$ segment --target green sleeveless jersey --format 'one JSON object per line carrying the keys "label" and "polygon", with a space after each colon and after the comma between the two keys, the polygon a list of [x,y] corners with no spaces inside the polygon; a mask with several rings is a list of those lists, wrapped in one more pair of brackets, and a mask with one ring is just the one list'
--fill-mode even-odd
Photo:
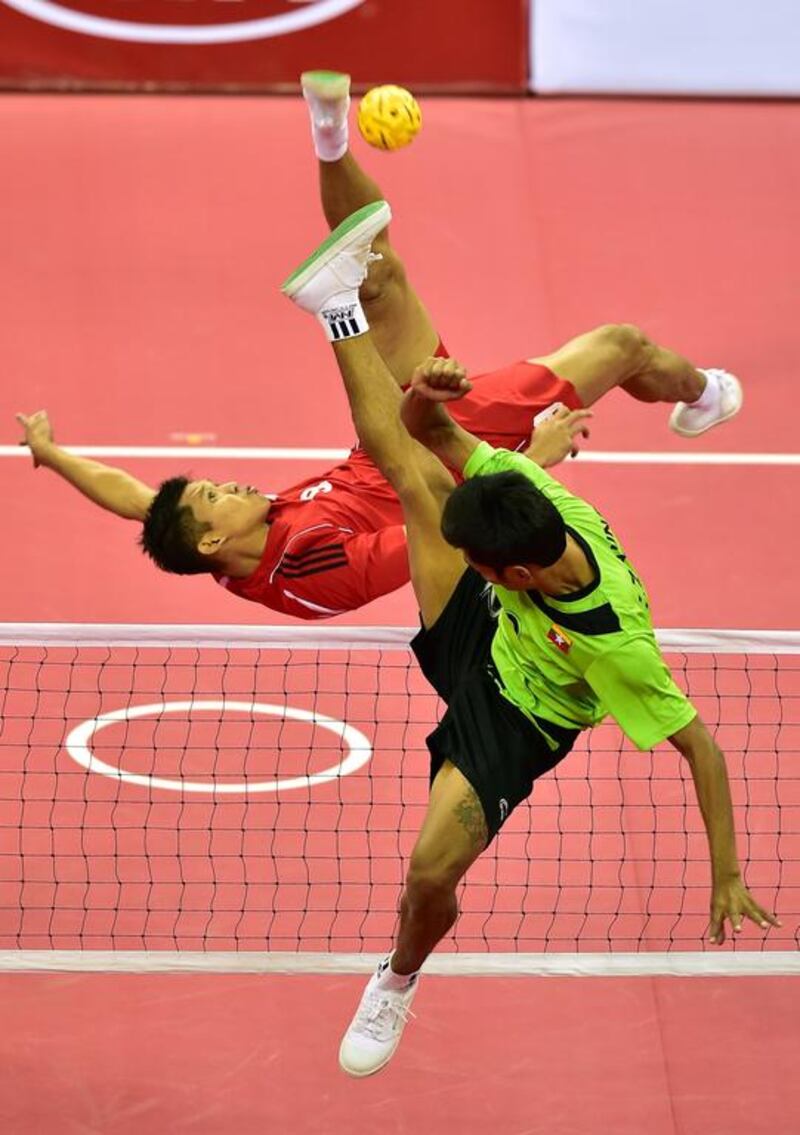
{"label": "green sleeveless jersey", "polygon": [[675,683],[655,639],[646,589],[606,521],[592,506],[573,495],[537,465],[520,454],[493,448],[483,441],[472,454],[463,472],[467,478],[507,471],[519,472],[533,482],[558,510],[571,536],[582,548],[594,572],[594,580],[583,589],[558,598],[533,591],[513,591],[494,584],[498,623],[491,652],[506,697],[545,731],[547,722],[578,729],[592,727],[610,713],[638,749],[649,749],[687,725],[697,713]]}

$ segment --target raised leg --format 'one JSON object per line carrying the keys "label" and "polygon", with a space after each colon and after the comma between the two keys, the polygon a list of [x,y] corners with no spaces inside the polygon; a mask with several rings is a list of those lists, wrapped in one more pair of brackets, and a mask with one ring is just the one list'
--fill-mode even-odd
{"label": "raised leg", "polygon": [[620,387],[633,397],[644,402],[692,403],[701,397],[707,382],[706,375],[677,353],[654,344],[637,326],[626,324],[610,324],[602,326],[569,341],[554,353],[531,360],[545,366],[558,376],[571,382],[585,406],[591,405],[615,387]]}
{"label": "raised leg", "polygon": [[[387,229],[375,239],[372,250],[382,258],[372,262],[360,293],[376,346],[397,383],[405,386],[417,364],[437,350],[439,337],[423,304],[408,281],[403,263],[391,245]],[[328,73],[311,73],[303,78],[304,92],[310,108],[313,135],[319,159],[319,180],[321,203],[331,230],[363,206],[382,199],[383,193],[375,181],[365,173],[347,146],[347,110],[349,99],[341,80],[347,77]],[[328,147],[328,135],[323,133],[330,121],[336,124],[338,144],[333,150]],[[326,97],[329,88],[333,97]]]}
{"label": "raised leg", "polygon": [[441,533],[441,513],[446,499],[453,486],[453,479],[433,454],[409,436],[400,421],[401,394],[391,383],[373,332],[332,345],[350,403],[352,418],[362,444],[397,493],[401,503],[406,530],[411,579],[423,625],[428,629],[434,624],[447,604],[466,568],[462,554],[447,543]]}
{"label": "raised leg", "polygon": [[[403,263],[391,245],[388,228],[375,239],[372,250],[382,258],[371,263],[367,277],[359,292],[370,326],[374,342],[395,380],[402,386],[409,382],[414,369],[422,360],[436,352],[439,344],[439,337],[427,311],[408,280]],[[349,150],[338,162],[320,162],[320,188],[323,207],[329,226],[333,228],[362,205],[381,199],[383,195],[375,182],[365,174]]]}

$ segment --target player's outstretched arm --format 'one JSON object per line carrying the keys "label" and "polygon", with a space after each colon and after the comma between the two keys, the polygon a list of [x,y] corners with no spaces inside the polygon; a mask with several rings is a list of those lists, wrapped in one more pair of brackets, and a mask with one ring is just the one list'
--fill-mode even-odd
{"label": "player's outstretched arm", "polygon": [[17,419],[25,431],[24,443],[30,448],[35,467],[43,466],[52,469],[94,503],[126,519],[144,521],[155,494],[154,490],[122,470],[68,452],[55,443],[52,428],[46,411],[40,411],[30,415],[17,414]]}
{"label": "player's outstretched arm", "polygon": [[745,916],[764,928],[780,923],[756,903],[743,883],[737,853],[732,804],[724,756],[691,704],[675,683],[659,651],[654,635],[635,635],[619,646],[600,655],[583,675],[605,707],[640,750],[647,750],[667,739],[689,763],[708,839],[712,872],[710,940],[718,945],[724,943],[726,918],[738,932]]}
{"label": "player's outstretched arm", "polygon": [[740,932],[744,917],[764,928],[782,925],[775,916],[762,909],[755,901],[743,882],[737,854],[732,804],[724,756],[699,716],[668,739],[689,763],[700,808],[706,828],[711,856],[712,876],[711,916],[709,928],[709,940],[720,945],[726,940],[725,921],[729,920],[735,932]]}

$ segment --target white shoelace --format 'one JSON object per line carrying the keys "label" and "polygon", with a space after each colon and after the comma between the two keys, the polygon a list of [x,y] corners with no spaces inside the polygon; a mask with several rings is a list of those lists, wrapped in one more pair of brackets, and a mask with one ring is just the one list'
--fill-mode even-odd
{"label": "white shoelace", "polygon": [[391,1039],[397,1032],[402,1024],[408,1023],[415,1015],[401,999],[402,993],[393,995],[387,991],[376,990],[361,1007],[354,1022],[354,1028],[359,1032],[381,1042]]}
{"label": "white shoelace", "polygon": [[[367,256],[365,261],[358,274],[358,278],[356,286],[360,286],[367,277],[369,268],[369,265],[375,261],[379,261],[383,259],[383,255],[381,253],[377,253],[370,251]],[[336,272],[337,276],[342,279],[341,273]]]}
{"label": "white shoelace", "polygon": [[734,384],[728,374],[722,371],[717,371],[717,380],[719,389],[721,393],[731,393],[734,389]]}
{"label": "white shoelace", "polygon": [[341,260],[338,265],[333,265],[328,268],[346,289],[357,288],[364,282],[368,274],[369,265],[373,262],[383,259],[383,254],[370,251],[362,263],[357,254],[350,253],[348,257]]}

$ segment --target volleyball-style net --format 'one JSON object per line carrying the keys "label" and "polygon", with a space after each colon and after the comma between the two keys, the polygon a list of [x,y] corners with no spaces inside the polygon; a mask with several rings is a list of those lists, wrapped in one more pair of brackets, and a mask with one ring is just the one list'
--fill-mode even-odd
{"label": "volleyball-style net", "polygon": [[[440,708],[407,647],[412,632],[395,628],[296,628],[5,624],[0,633],[0,951],[200,951],[359,954],[385,950],[391,940],[406,863],[424,813],[429,788],[426,741]],[[667,745],[639,754],[610,721],[584,735],[558,769],[541,780],[466,878],[461,895],[461,918],[440,951],[501,954],[604,954],[704,950],[710,889],[708,847],[687,764]],[[766,934],[752,926],[733,945],[739,951],[796,951],[800,903],[800,633],[672,631],[659,636],[670,666],[727,754],[746,881],[763,905],[778,910],[785,926]]]}

